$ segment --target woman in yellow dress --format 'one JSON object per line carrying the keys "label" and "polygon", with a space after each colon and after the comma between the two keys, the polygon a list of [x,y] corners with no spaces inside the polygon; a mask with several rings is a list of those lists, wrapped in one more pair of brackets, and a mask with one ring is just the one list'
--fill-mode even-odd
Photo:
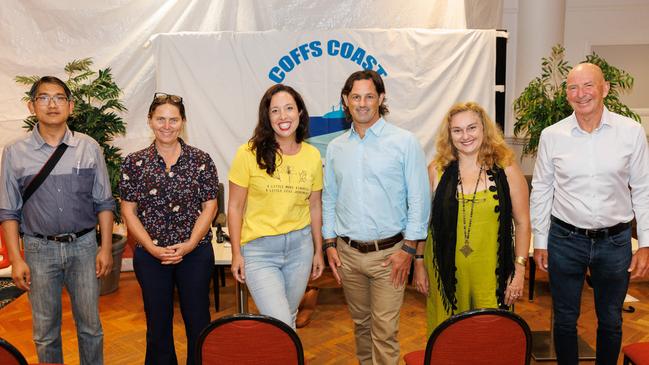
{"label": "woman in yellow dress", "polygon": [[[519,167],[514,160],[513,150],[504,142],[502,133],[480,105],[470,102],[456,104],[448,111],[438,133],[436,141],[436,154],[428,169],[434,195],[430,233],[423,257],[419,254],[415,263],[415,285],[417,290],[427,295],[427,321],[429,334],[450,315],[477,308],[508,308],[523,294],[524,276],[530,238],[530,225],[527,183]],[[515,246],[512,242],[512,231],[515,231]]]}

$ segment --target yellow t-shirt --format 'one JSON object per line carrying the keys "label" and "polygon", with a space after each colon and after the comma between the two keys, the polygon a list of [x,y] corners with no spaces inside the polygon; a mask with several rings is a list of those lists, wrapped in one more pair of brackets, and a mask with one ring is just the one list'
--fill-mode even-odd
{"label": "yellow t-shirt", "polygon": [[323,177],[321,156],[316,148],[302,141],[300,151],[294,155],[282,155],[281,159],[277,156],[277,167],[273,176],[269,176],[265,170],[260,169],[256,161],[256,156],[247,143],[238,148],[229,173],[229,181],[235,184],[248,189],[241,235],[241,245],[260,237],[283,234],[303,228],[310,224],[309,197],[312,191],[323,190]]}

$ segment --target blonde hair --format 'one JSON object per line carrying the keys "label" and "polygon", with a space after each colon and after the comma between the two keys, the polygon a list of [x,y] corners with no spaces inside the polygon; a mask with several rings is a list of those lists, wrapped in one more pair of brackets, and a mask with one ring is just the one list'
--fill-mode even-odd
{"label": "blonde hair", "polygon": [[478,162],[488,167],[496,165],[504,168],[512,164],[514,156],[514,151],[505,143],[502,131],[487,114],[485,110],[478,104],[474,102],[467,102],[465,103],[458,103],[452,106],[445,116],[439,128],[436,139],[436,152],[433,162],[437,168],[442,169],[446,168],[451,162],[458,159],[458,153],[451,139],[450,131],[451,121],[455,115],[466,111],[474,112],[482,122],[483,130],[483,140],[478,153]]}

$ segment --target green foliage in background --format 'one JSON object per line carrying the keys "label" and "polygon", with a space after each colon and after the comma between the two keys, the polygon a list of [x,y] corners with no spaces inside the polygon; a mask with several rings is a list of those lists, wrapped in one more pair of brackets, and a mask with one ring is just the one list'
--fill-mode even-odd
{"label": "green foliage in background", "polygon": [[[566,98],[566,79],[571,68],[564,59],[565,50],[562,45],[557,45],[552,48],[551,56],[542,58],[542,72],[540,76],[533,79],[514,102],[513,108],[516,121],[514,127],[514,135],[529,138],[523,149],[523,155],[535,155],[538,147],[541,131],[545,128],[569,116],[573,111]],[[610,83],[610,90],[603,102],[610,111],[632,118],[639,122],[641,117],[620,101],[620,92],[630,90],[633,86],[634,78],[626,72],[611,65],[598,55],[594,53],[587,56],[583,62],[596,64],[602,69],[605,80]]]}
{"label": "green foliage in background", "polygon": [[[125,135],[125,124],[119,113],[126,112],[126,108],[120,99],[121,90],[114,80],[110,68],[96,71],[91,69],[93,62],[91,58],[85,58],[80,60],[74,60],[67,64],[64,69],[68,77],[65,81],[72,93],[72,97],[75,104],[74,109],[68,120],[68,125],[71,130],[87,134],[98,142],[103,149],[104,156],[111,184],[112,193],[115,198],[119,197],[118,186],[122,161],[121,150],[111,144],[115,136]],[[15,82],[29,87],[42,76],[15,76]],[[32,115],[24,120],[24,128],[31,131],[37,122],[36,117]],[[117,208],[116,221],[121,222],[121,216]],[[29,89],[23,100],[30,101]]]}

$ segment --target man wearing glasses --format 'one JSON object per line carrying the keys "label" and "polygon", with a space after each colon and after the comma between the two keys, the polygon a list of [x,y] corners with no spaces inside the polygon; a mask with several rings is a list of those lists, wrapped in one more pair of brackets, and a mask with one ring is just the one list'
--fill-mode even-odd
{"label": "man wearing glasses", "polygon": [[[69,88],[58,78],[46,75],[34,83],[30,91],[29,109],[38,122],[32,132],[4,148],[0,173],[0,215],[12,268],[12,278],[18,287],[29,292],[33,318],[33,335],[40,363],[63,363],[61,339],[61,293],[64,285],[71,300],[78,338],[80,363],[86,365],[103,365],[103,334],[98,312],[99,283],[98,278],[109,273],[112,265],[111,249],[114,201],[102,152],[96,141],[84,134],[71,132],[66,123],[74,107]],[[98,253],[95,227],[99,221],[101,235],[101,247]],[[20,253],[19,238],[22,233],[24,242],[24,260]],[[46,174],[48,161],[52,171]]]}

